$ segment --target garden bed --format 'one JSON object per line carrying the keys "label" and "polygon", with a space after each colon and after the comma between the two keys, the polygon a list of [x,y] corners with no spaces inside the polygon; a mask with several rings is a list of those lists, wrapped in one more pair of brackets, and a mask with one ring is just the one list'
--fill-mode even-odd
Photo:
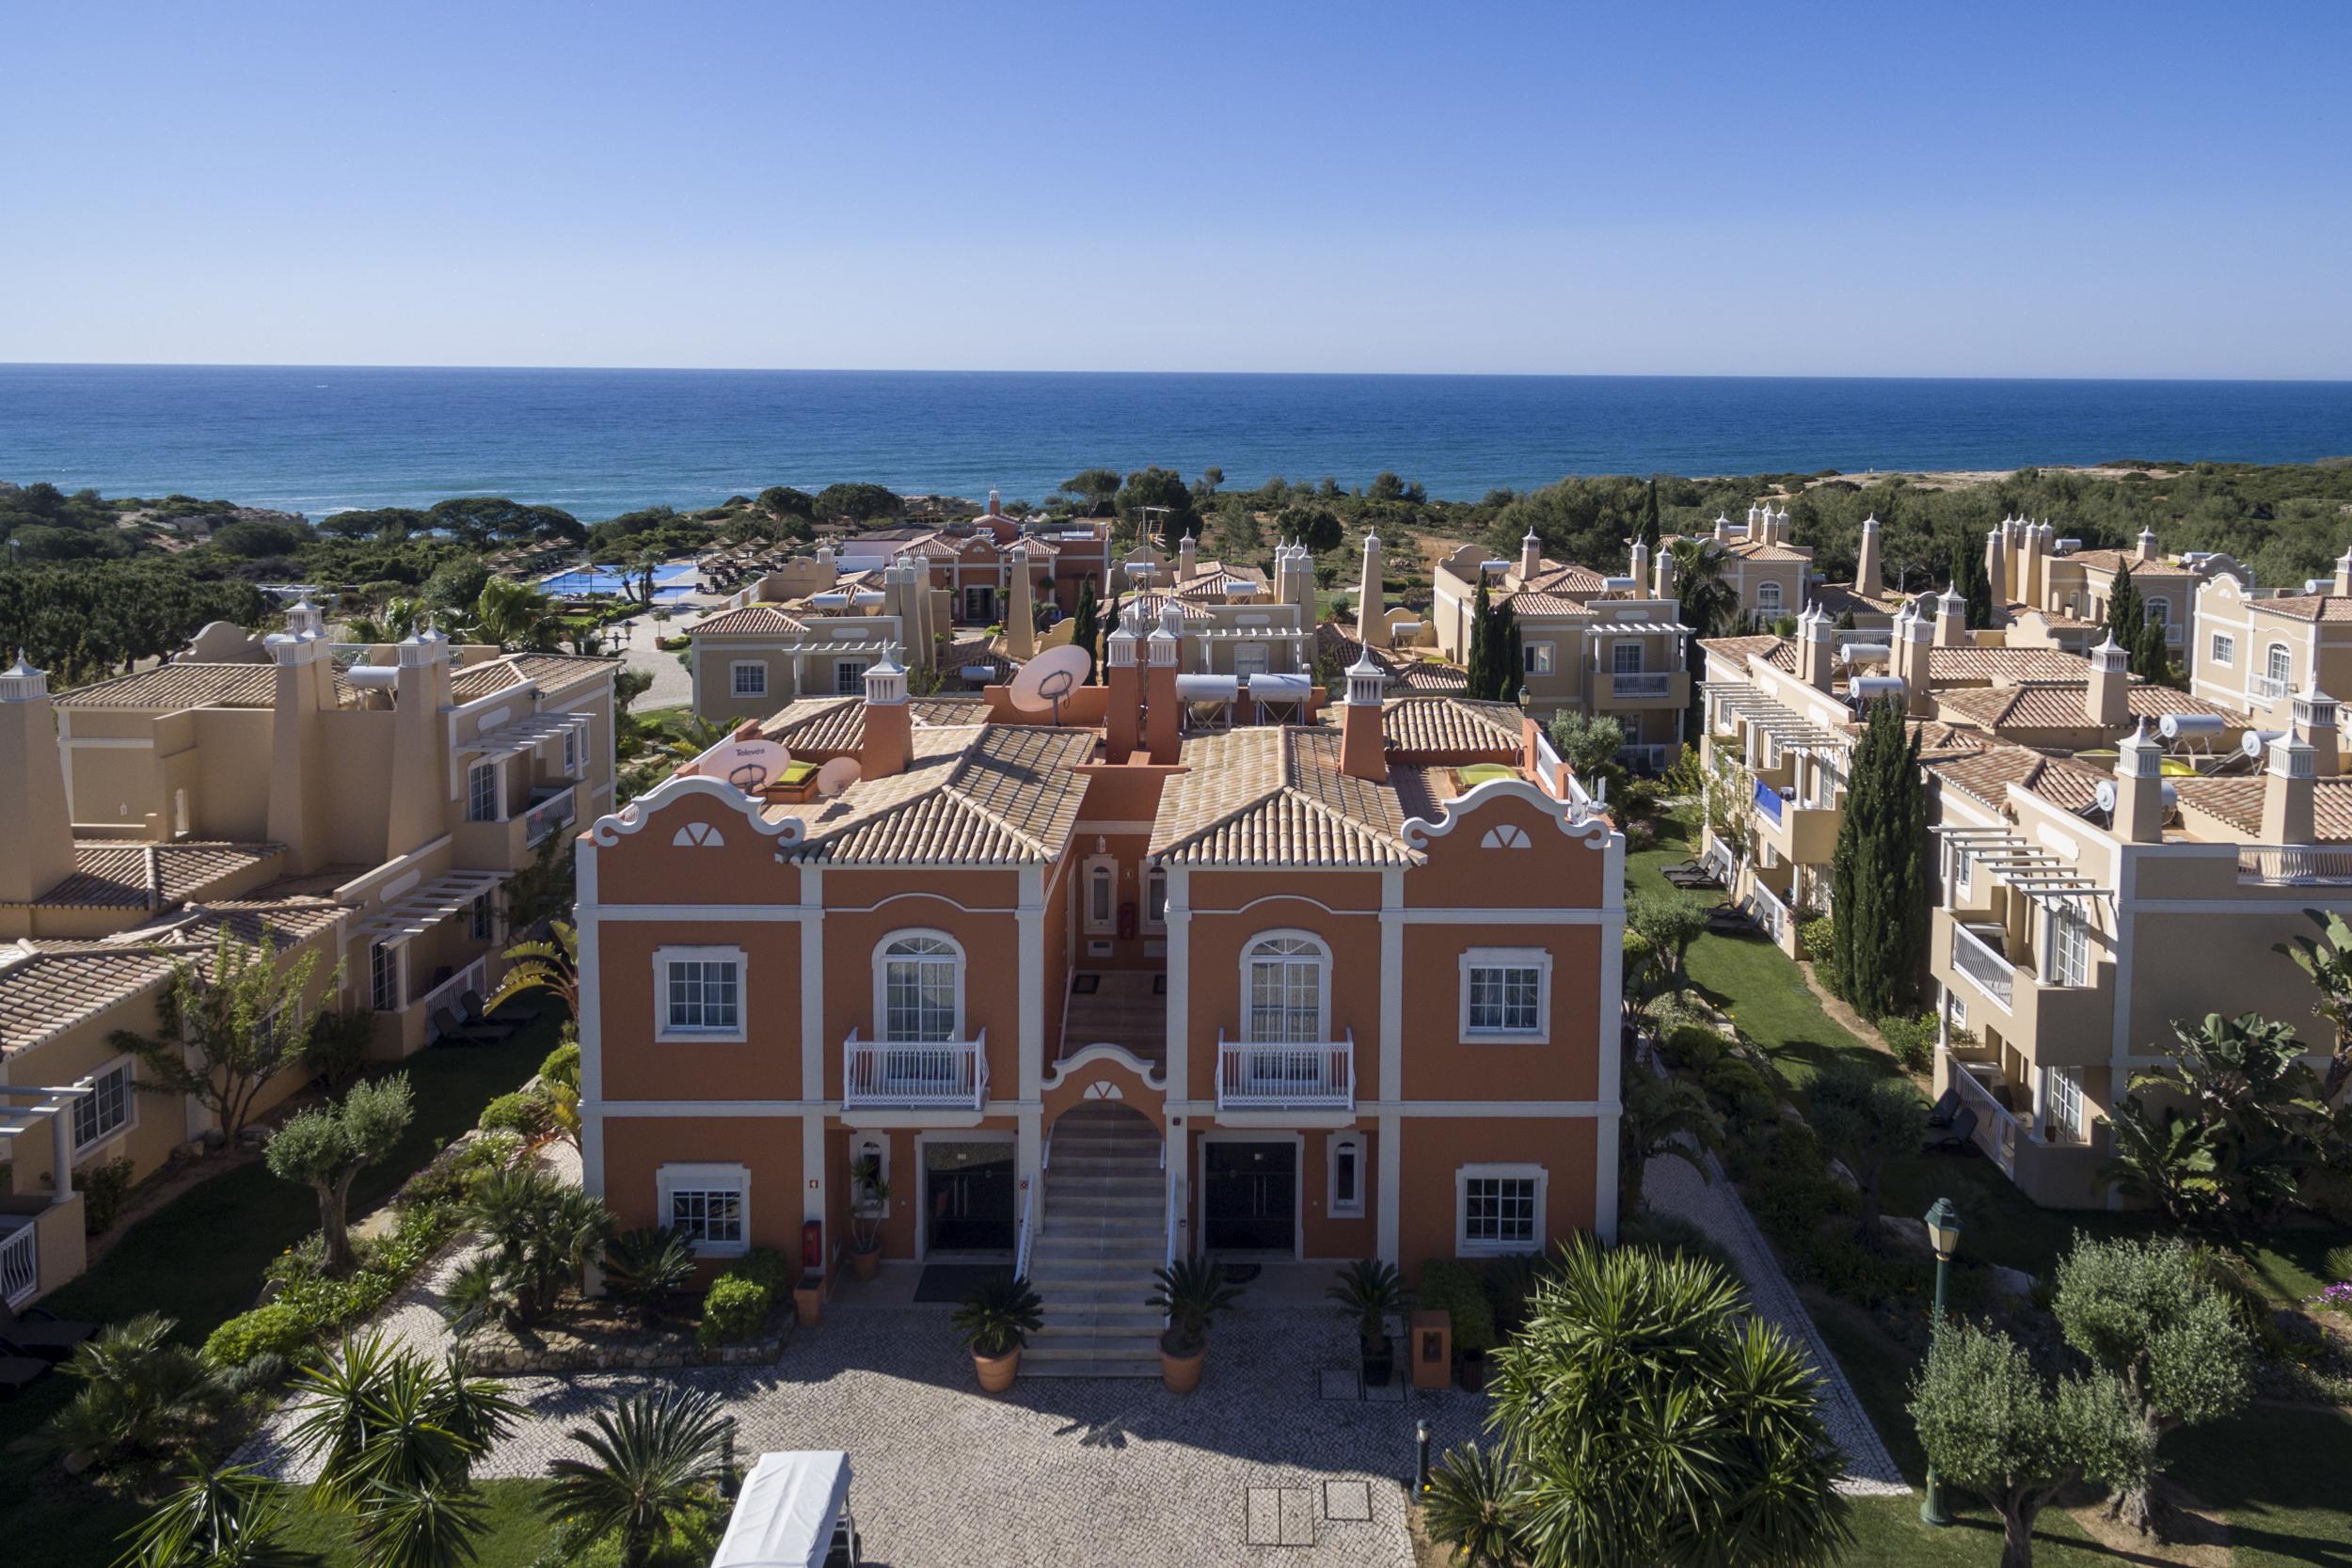
{"label": "garden bed", "polygon": [[713,1346],[698,1342],[696,1317],[666,1314],[649,1327],[608,1299],[566,1299],[543,1318],[519,1331],[502,1324],[486,1324],[464,1338],[462,1352],[470,1371],[486,1375],[549,1374],[588,1371],[771,1364],[779,1359],[797,1330],[789,1298],[747,1338]]}

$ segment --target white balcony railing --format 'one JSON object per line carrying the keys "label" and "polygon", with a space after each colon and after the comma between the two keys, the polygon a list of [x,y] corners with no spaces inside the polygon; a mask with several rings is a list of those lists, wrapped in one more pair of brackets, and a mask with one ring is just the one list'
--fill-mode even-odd
{"label": "white balcony railing", "polygon": [[1952,955],[1955,968],[2005,1010],[2011,1008],[2015,973],[2014,965],[1964,925],[1953,925]]}
{"label": "white balcony railing", "polygon": [[577,785],[564,785],[559,792],[530,807],[525,816],[525,838],[527,846],[535,847],[551,834],[574,821],[577,812]]}
{"label": "white balcony railing", "polygon": [[1666,696],[1671,692],[1672,672],[1656,672],[1652,673],[1613,673],[1612,676],[1613,695],[1621,698],[1650,698]]}
{"label": "white balcony railing", "polygon": [[1768,887],[1758,881],[1753,883],[1741,901],[1742,906],[1776,942],[1786,941],[1792,915],[1787,904]]}
{"label": "white balcony railing", "polygon": [[2241,884],[2291,886],[2352,884],[2352,849],[2296,846],[2280,847],[2243,846],[2238,850],[2238,880]]}
{"label": "white balcony railing", "polygon": [[461,1000],[466,991],[485,992],[486,977],[486,958],[478,958],[424,993],[414,1005],[421,1008],[430,1027],[437,1036],[439,1028],[431,1022],[436,1013],[444,1008],[453,1016],[462,1020],[466,1013]]}
{"label": "white balcony railing", "polygon": [[21,1307],[39,1291],[39,1277],[37,1230],[33,1221],[25,1219],[13,1230],[0,1236],[0,1297],[10,1309]]}
{"label": "white balcony railing", "polygon": [[2261,675],[2249,677],[2249,689],[2253,697],[2265,702],[2272,702],[2293,694],[2296,689],[2292,682]]}
{"label": "white balcony railing", "polygon": [[1232,1040],[1220,1035],[1217,1094],[1218,1109],[1352,1109],[1355,1102],[1352,1033],[1336,1041],[1271,1043]]}
{"label": "white balcony railing", "polygon": [[1976,1140],[2006,1176],[2015,1180],[2018,1146],[2033,1141],[2029,1130],[2004,1107],[1979,1078],[1955,1061],[1950,1082],[1958,1090],[1962,1104],[1973,1110],[1977,1116]]}
{"label": "white balcony railing", "polygon": [[971,1041],[890,1042],[862,1040],[853,1030],[845,1044],[844,1109],[866,1107],[978,1110],[985,1104],[989,1077],[983,1028]]}

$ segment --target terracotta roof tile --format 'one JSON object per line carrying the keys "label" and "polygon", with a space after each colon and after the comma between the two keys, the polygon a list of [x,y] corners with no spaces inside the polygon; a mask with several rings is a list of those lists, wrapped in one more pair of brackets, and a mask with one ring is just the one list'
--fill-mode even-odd
{"label": "terracotta roof tile", "polygon": [[510,665],[522,676],[532,681],[543,690],[559,690],[587,679],[598,678],[620,670],[624,661],[618,657],[548,653],[522,653],[509,656],[501,661]]}
{"label": "terracotta roof tile", "polygon": [[706,634],[775,636],[802,632],[808,629],[806,623],[771,604],[761,603],[744,606],[708,617],[686,628],[689,637]]}
{"label": "terracotta roof tile", "polygon": [[1023,864],[1050,861],[1064,851],[1087,786],[1078,766],[1091,759],[1098,742],[1093,731],[976,723],[961,727],[917,726],[914,732],[914,756],[905,771],[888,778],[859,781],[835,800],[767,808],[770,820],[797,816],[804,825],[802,844],[783,850],[784,858],[834,864]]}
{"label": "terracotta roof tile", "polygon": [[1996,745],[1923,762],[1935,778],[1996,809],[2006,809],[2009,785],[2019,784],[2069,811],[2081,811],[2093,803],[2097,785],[2108,778],[2103,771],[2061,758],[2053,758],[2019,746]]}
{"label": "terracotta roof tile", "polygon": [[[2087,684],[2034,683],[2018,686],[1942,690],[1935,694],[1940,712],[1955,713],[2001,733],[2034,730],[2071,731],[2100,728],[2086,716]],[[2170,713],[2217,716],[2243,729],[2245,717],[2169,688],[2135,684],[2126,694],[2129,718],[2156,720]]]}
{"label": "terracotta roof tile", "polygon": [[[1466,691],[1467,673],[1458,667],[1432,659],[1424,659],[1376,647],[1371,651],[1374,660],[1387,674],[1391,688],[1433,694]],[[1335,622],[1321,622],[1315,628],[1318,656],[1337,660],[1343,668],[1354,663],[1364,649],[1350,630]]]}
{"label": "terracotta roof tile", "polygon": [[[2251,842],[2262,838],[2262,810],[2265,780],[2260,776],[2173,780],[2180,802],[2222,821]],[[2313,780],[2314,826],[2318,843],[2352,843],[2352,777],[2331,777]]]}
{"label": "terracotta roof tile", "polygon": [[2122,565],[2128,564],[2135,579],[2156,577],[2196,577],[2200,575],[2195,569],[2169,561],[2143,562],[2137,558],[2137,553],[2112,549],[2094,549],[2049,559],[2075,562],[2090,570],[2116,572]]}
{"label": "terracotta roof tile", "polygon": [[2329,594],[2290,595],[2249,601],[2249,608],[2305,621],[2335,623],[2352,621],[2352,598]]}
{"label": "terracotta roof tile", "polygon": [[1502,602],[1510,606],[1515,614],[1522,618],[1571,616],[1590,618],[1593,612],[1585,603],[1566,597],[1556,592],[1538,590],[1523,590],[1504,597]]}
{"label": "terracotta roof tile", "polygon": [[1517,760],[1522,752],[1521,714],[1515,705],[1445,696],[1411,696],[1388,700],[1383,706],[1384,749],[1392,755],[1426,756],[1434,760]]}
{"label": "terracotta roof tile", "polygon": [[1750,657],[1761,657],[1768,665],[1792,673],[1797,667],[1797,650],[1793,640],[1769,635],[1751,636],[1702,639],[1699,646],[1708,653],[1718,654],[1743,667]]}
{"label": "terracotta roof tile", "polygon": [[1422,857],[1400,837],[1405,816],[1394,787],[1347,776],[1340,770],[1341,735],[1334,729],[1265,726],[1202,736],[1186,742],[1187,771],[1168,781],[1149,850],[1154,859],[1179,864],[1362,867],[1416,863]]}
{"label": "terracotta roof tile", "polygon": [[[56,707],[151,708],[167,711],[199,707],[266,708],[275,705],[276,666],[262,663],[177,663],[167,664],[65,692],[56,698]],[[339,690],[347,690],[339,679]]]}
{"label": "terracotta roof tile", "polygon": [[460,704],[469,703],[520,683],[524,677],[510,662],[501,659],[464,667],[453,672],[452,679],[453,700]]}
{"label": "terracotta roof tile", "polygon": [[203,891],[274,862],[282,852],[280,846],[196,842],[162,844],[99,840],[76,842],[74,849],[76,871],[44,893],[36,902],[46,907],[137,909],[174,905],[200,895]]}
{"label": "terracotta roof tile", "polygon": [[1542,594],[1599,594],[1607,587],[1605,575],[1580,564],[1555,562],[1546,558],[1534,577],[1520,584],[1519,592]]}
{"label": "terracotta roof tile", "polygon": [[1930,679],[1931,684],[1975,680],[2015,682],[2030,680],[2088,682],[2091,672],[2088,658],[2058,649],[1994,647],[1969,645],[1940,645],[1930,648]]}

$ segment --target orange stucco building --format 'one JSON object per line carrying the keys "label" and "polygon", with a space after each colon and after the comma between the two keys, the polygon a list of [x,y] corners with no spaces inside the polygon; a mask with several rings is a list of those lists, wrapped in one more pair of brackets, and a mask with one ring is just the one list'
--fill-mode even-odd
{"label": "orange stucco building", "polygon": [[[1386,697],[1380,670],[1359,662],[1340,704],[1312,703],[1303,722],[1248,723],[1265,711],[1179,693],[1187,622],[1167,613],[1153,629],[1126,624],[1110,637],[1104,683],[1064,704],[1058,728],[993,688],[977,704],[911,704],[895,659],[868,670],[863,697],[802,699],[738,740],[787,737],[794,761],[859,764],[855,781],[797,798],[687,769],[584,834],[579,846],[585,1177],[625,1226],[678,1225],[714,1258],[763,1244],[836,1271],[858,1207],[877,1218],[885,1258],[1000,1257],[1025,1269],[1048,1305],[1031,1370],[1154,1370],[1149,1274],[1172,1255],[1422,1260],[1535,1250],[1580,1228],[1614,1234],[1623,842],[1515,707],[1439,696]],[[862,1160],[879,1166],[888,1196],[880,1202],[851,1176]]]}

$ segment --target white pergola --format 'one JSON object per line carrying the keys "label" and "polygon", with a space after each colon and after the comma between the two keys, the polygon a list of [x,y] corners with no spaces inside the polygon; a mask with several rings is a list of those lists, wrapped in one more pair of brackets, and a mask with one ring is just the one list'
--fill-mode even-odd
{"label": "white pergola", "polygon": [[77,1101],[96,1092],[89,1085],[56,1087],[0,1084],[0,1141],[13,1151],[14,1140],[47,1121],[53,1141],[54,1202],[62,1202],[73,1195],[72,1169],[73,1139],[72,1111]]}
{"label": "white pergola", "polygon": [[2114,899],[2113,890],[2101,888],[2049,849],[2026,840],[2012,829],[1940,826],[1931,829],[1944,840],[1943,872],[1948,881],[1955,870],[1956,858],[1964,853],[1972,866],[1982,866],[1997,880],[2041,905]]}
{"label": "white pergola", "polygon": [[584,736],[592,724],[592,716],[585,711],[549,710],[526,715],[458,743],[454,750],[460,754],[472,754],[486,760],[496,760],[532,750],[570,733]]}
{"label": "white pergola", "polygon": [[1847,751],[1852,747],[1852,736],[1805,719],[1744,683],[1704,682],[1701,688],[1707,703],[1711,730],[1717,712],[1728,713],[1771,737],[1775,747],[1784,751]]}
{"label": "white pergola", "polygon": [[358,933],[372,943],[397,947],[464,910],[506,880],[509,874],[484,870],[454,871],[417,889],[360,926]]}

